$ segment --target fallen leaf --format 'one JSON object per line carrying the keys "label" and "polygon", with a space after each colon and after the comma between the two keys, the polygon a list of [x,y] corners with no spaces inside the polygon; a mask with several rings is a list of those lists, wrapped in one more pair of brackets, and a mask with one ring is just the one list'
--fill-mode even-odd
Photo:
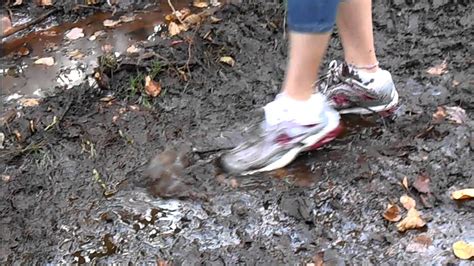
{"label": "fallen leaf", "polygon": [[463,124],[467,120],[467,116],[465,110],[460,107],[456,107],[458,106],[454,107],[445,107],[447,116],[447,119],[458,124]]}
{"label": "fallen leaf", "polygon": [[155,82],[150,76],[146,76],[145,81],[145,90],[147,94],[153,97],[157,97],[160,94],[161,90],[161,86],[159,82]]}
{"label": "fallen leaf", "polygon": [[200,23],[201,21],[201,17],[198,15],[194,14],[190,14],[190,15],[186,17],[183,21],[185,23],[189,25],[195,25]]}
{"label": "fallen leaf", "polygon": [[458,258],[467,260],[473,257],[474,257],[474,245],[470,243],[468,243],[464,241],[458,241],[453,244],[453,249],[454,253]]}
{"label": "fallen leaf", "polygon": [[448,72],[447,69],[447,63],[445,59],[442,63],[429,68],[426,72],[431,75],[435,75],[438,76],[444,74]]}
{"label": "fallen leaf", "polygon": [[405,209],[408,210],[412,208],[416,207],[416,201],[412,198],[407,195],[404,195],[400,197],[400,202]]}
{"label": "fallen leaf", "polygon": [[106,53],[109,53],[113,50],[113,46],[109,44],[105,44],[101,46],[101,50]]}
{"label": "fallen leaf", "polygon": [[38,0],[38,5],[43,6],[50,6],[54,3],[51,2],[54,0]]}
{"label": "fallen leaf", "polygon": [[26,107],[38,106],[37,105],[39,104],[39,100],[38,99],[30,98],[21,98],[23,99],[19,99],[20,104]]}
{"label": "fallen leaf", "polygon": [[415,181],[414,180],[413,186],[418,192],[425,193],[430,193],[429,182],[430,184],[430,179],[427,174],[423,173],[424,174],[420,174]]}
{"label": "fallen leaf", "polygon": [[181,31],[179,25],[174,22],[170,22],[168,26],[168,31],[171,36],[174,36],[180,33]]}
{"label": "fallen leaf", "polygon": [[94,41],[95,40],[99,37],[106,35],[105,31],[101,30],[99,31],[93,32],[95,33],[91,36],[89,38],[90,41]]}
{"label": "fallen leaf", "polygon": [[140,49],[134,45],[131,45],[131,46],[127,48],[126,52],[130,54],[139,53]]}
{"label": "fallen leaf", "polygon": [[225,56],[221,57],[219,61],[226,64],[230,66],[234,66],[235,65],[235,61],[232,57],[228,56]]}
{"label": "fallen leaf", "polygon": [[414,208],[410,208],[412,209],[409,209],[406,217],[401,221],[397,224],[398,231],[403,232],[410,229],[415,229],[422,228],[426,223],[420,216],[419,212]]}
{"label": "fallen leaf", "polygon": [[21,5],[22,4],[22,0],[15,0],[15,2],[11,5],[16,6]]}
{"label": "fallen leaf", "polygon": [[37,59],[34,63],[34,64],[41,65],[51,66],[54,65],[54,58],[52,57],[45,57],[43,58]]}
{"label": "fallen leaf", "polygon": [[26,56],[30,54],[30,50],[27,47],[23,46],[19,48],[17,52],[17,55],[22,56]]}
{"label": "fallen leaf", "polygon": [[457,87],[460,83],[459,81],[453,79],[452,84],[453,87]]}
{"label": "fallen leaf", "polygon": [[428,248],[432,243],[432,239],[428,236],[424,234],[421,234],[421,235],[414,237],[408,245],[407,244],[406,251],[409,252],[416,252],[420,253],[425,252],[429,249]]}
{"label": "fallen leaf", "polygon": [[447,115],[445,107],[441,106],[438,106],[437,109],[437,111],[432,115],[434,120],[438,122],[439,122],[445,119]]}
{"label": "fallen leaf", "polygon": [[106,27],[114,27],[121,23],[121,21],[119,20],[112,20],[108,19],[103,21],[103,25]]}
{"label": "fallen leaf", "polygon": [[66,34],[66,38],[70,40],[75,40],[81,38],[85,36],[82,28],[81,28],[76,27],[72,29]]}
{"label": "fallen leaf", "polygon": [[1,19],[0,27],[2,34],[4,34],[8,32],[12,29],[12,24],[10,18],[7,16],[2,16]]}
{"label": "fallen leaf", "polygon": [[179,12],[181,15],[181,17],[179,18],[183,19],[190,15],[191,15],[191,11],[190,9],[185,7],[186,8],[182,8]]}
{"label": "fallen leaf", "polygon": [[387,208],[383,214],[383,217],[387,220],[391,222],[396,222],[400,220],[401,219],[400,208],[395,204],[388,204]]}
{"label": "fallen leaf", "polygon": [[212,24],[213,23],[217,23],[221,21],[223,19],[218,18],[214,16],[210,16],[209,18]]}
{"label": "fallen leaf", "polygon": [[79,60],[84,58],[84,54],[83,53],[82,54],[80,50],[76,49],[72,51],[68,54],[69,57],[74,59]]}
{"label": "fallen leaf", "polygon": [[193,6],[199,8],[205,8],[209,6],[209,4],[207,0],[194,0],[193,2]]}
{"label": "fallen leaf", "polygon": [[50,37],[54,37],[58,35],[58,32],[54,30],[47,30],[40,33],[40,34],[44,36]]}
{"label": "fallen leaf", "polygon": [[313,256],[312,260],[314,265],[317,266],[323,266],[324,264],[324,252],[322,251],[320,252],[319,252],[314,256]]}
{"label": "fallen leaf", "polygon": [[131,22],[135,20],[135,16],[134,15],[128,16],[124,15],[119,18],[119,19],[121,22],[126,23]]}
{"label": "fallen leaf", "polygon": [[453,199],[458,200],[470,199],[474,198],[474,188],[467,188],[469,189],[465,189],[454,191],[451,195]]}
{"label": "fallen leaf", "polygon": [[408,190],[408,181],[407,176],[405,176],[402,181],[402,184],[405,189]]}

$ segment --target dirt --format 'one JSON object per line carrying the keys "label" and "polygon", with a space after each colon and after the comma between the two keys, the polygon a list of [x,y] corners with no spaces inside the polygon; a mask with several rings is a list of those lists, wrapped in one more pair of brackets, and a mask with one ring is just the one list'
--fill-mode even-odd
{"label": "dirt", "polygon": [[[377,1],[374,6],[375,34],[379,62],[392,73],[401,98],[401,105],[392,118],[345,116],[346,134],[321,150],[305,154],[285,169],[253,176],[238,177],[222,174],[214,160],[241,139],[246,125],[258,118],[255,110],[271,100],[279,90],[285,67],[286,51],[283,10],[280,4],[245,3],[224,5],[213,15],[223,20],[217,23],[205,23],[170,39],[162,38],[140,44],[145,51],[136,57],[124,56],[113,62],[98,70],[104,81],[97,87],[85,83],[47,98],[37,107],[4,110],[2,114],[0,131],[5,134],[4,149],[0,150],[2,181],[0,189],[1,263],[131,262],[158,263],[170,262],[174,265],[295,264],[323,261],[326,265],[419,263],[469,265],[473,261],[459,261],[452,252],[452,244],[459,240],[474,241],[474,201],[455,202],[450,197],[451,191],[474,186],[473,172],[474,162],[472,67],[472,6],[460,1],[439,1],[416,3],[401,1]],[[387,222],[382,216],[387,204],[396,202],[406,193],[414,198],[422,217],[428,223],[422,229],[399,233],[395,223]],[[468,116],[464,123],[456,124],[446,119],[432,119],[440,105],[462,107]],[[163,87],[157,98],[147,96],[133,80],[155,71],[155,79]],[[339,41],[333,37],[325,63],[343,55]],[[448,71],[436,77],[425,71],[445,60]],[[236,62],[233,67],[219,62],[221,56],[232,56]],[[149,174],[148,163],[159,153],[153,164],[153,176]],[[422,193],[413,185],[424,181]],[[408,191],[401,185],[404,177],[408,179]]]}

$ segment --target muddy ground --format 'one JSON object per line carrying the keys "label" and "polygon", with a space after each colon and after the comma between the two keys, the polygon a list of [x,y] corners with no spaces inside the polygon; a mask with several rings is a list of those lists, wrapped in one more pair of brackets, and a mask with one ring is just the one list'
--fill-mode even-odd
{"label": "muddy ground", "polygon": [[[449,197],[452,191],[473,186],[474,110],[472,59],[472,6],[459,1],[408,4],[403,1],[376,1],[374,8],[376,46],[381,65],[392,73],[401,97],[401,105],[393,118],[345,116],[346,133],[324,149],[303,155],[287,168],[270,173],[241,177],[226,176],[214,165],[215,157],[241,139],[243,126],[256,119],[254,110],[271,100],[279,90],[284,71],[286,54],[283,10],[280,4],[247,3],[240,5],[225,5],[213,15],[222,21],[215,23],[207,22],[176,37],[143,43],[144,51],[136,58],[123,57],[101,69],[109,79],[98,88],[85,83],[47,98],[38,107],[2,110],[1,131],[7,136],[0,154],[1,185],[0,189],[1,263],[118,262],[141,262],[154,264],[166,261],[176,265],[290,264],[294,265],[323,260],[327,265],[401,263],[469,265],[473,261],[460,261],[453,255],[451,245],[458,240],[474,241],[473,201],[455,202]],[[405,192],[413,197],[427,225],[422,229],[399,233],[395,225],[381,216],[388,203],[396,202]],[[171,169],[158,181],[144,177],[149,159],[168,148],[167,157],[184,142],[191,146],[186,169]],[[157,99],[132,90],[136,78],[154,71],[163,88]],[[442,105],[462,107],[469,118],[460,125],[445,119],[433,120],[432,114]],[[341,59],[341,45],[334,37],[326,59]],[[445,61],[448,71],[440,75],[429,75],[426,70]],[[428,177],[428,188],[413,187],[420,176]],[[219,62],[220,56],[232,56],[236,62],[233,67]],[[410,189],[405,191],[400,182],[406,175]]]}

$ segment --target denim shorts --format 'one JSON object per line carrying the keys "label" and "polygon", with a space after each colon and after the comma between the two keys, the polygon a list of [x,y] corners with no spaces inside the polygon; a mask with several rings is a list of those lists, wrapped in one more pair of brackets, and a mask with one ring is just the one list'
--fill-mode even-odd
{"label": "denim shorts", "polygon": [[338,5],[340,1],[338,0],[288,0],[288,24],[290,31],[304,33],[326,33],[331,31],[335,23]]}

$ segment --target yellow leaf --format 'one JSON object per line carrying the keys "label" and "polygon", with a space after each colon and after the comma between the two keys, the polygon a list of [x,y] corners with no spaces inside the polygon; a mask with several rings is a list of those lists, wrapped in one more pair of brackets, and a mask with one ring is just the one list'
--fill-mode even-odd
{"label": "yellow leaf", "polygon": [[161,87],[160,83],[154,81],[150,76],[146,76],[145,79],[145,90],[147,94],[153,97],[157,97],[160,93],[161,91]]}
{"label": "yellow leaf", "polygon": [[387,208],[383,214],[383,217],[387,220],[391,222],[396,222],[400,220],[401,218],[400,212],[400,208],[395,204],[388,204]]}
{"label": "yellow leaf", "polygon": [[416,201],[412,198],[407,195],[404,195],[400,197],[400,202],[405,209],[410,210],[412,208],[416,207]]}
{"label": "yellow leaf", "polygon": [[34,62],[34,64],[50,66],[54,65],[54,58],[52,57],[46,57],[38,59]]}
{"label": "yellow leaf", "polygon": [[474,257],[474,245],[470,243],[468,243],[464,241],[458,241],[453,244],[453,249],[454,253],[458,258],[467,260],[473,257]]}
{"label": "yellow leaf", "polygon": [[174,36],[180,33],[181,31],[180,27],[174,22],[170,22],[168,26],[168,31],[170,35],[170,36]]}
{"label": "yellow leaf", "polygon": [[458,200],[466,199],[470,199],[474,198],[474,188],[467,188],[469,189],[464,189],[456,191],[453,192],[451,196],[452,196],[453,199]]}
{"label": "yellow leaf", "polygon": [[409,209],[406,217],[401,221],[397,224],[397,227],[400,232],[403,232],[410,229],[415,229],[422,228],[426,223],[420,216],[419,212],[414,208],[410,208],[412,209]]}
{"label": "yellow leaf", "polygon": [[232,57],[228,56],[224,56],[222,57],[221,57],[219,61],[228,65],[233,66],[235,65],[235,61]]}
{"label": "yellow leaf", "polygon": [[193,6],[200,8],[205,8],[209,6],[209,2],[208,4],[207,0],[194,0],[193,2]]}

